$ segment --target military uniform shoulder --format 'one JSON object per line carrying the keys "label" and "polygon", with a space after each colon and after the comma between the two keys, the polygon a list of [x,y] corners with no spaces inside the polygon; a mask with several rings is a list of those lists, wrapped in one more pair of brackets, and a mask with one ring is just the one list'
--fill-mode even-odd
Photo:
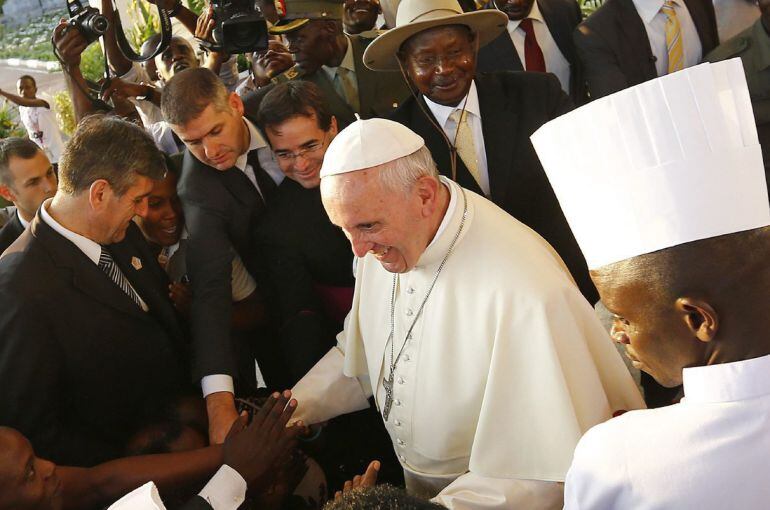
{"label": "military uniform shoulder", "polygon": [[276,84],[299,79],[305,76],[304,72],[297,64],[289,69],[271,79],[272,84]]}
{"label": "military uniform shoulder", "polygon": [[722,43],[708,54],[706,56],[704,60],[710,61],[712,62],[726,60],[731,58],[740,56],[752,47],[752,28],[749,29]]}
{"label": "military uniform shoulder", "polygon": [[372,40],[387,32],[387,30],[381,29],[373,29],[371,30],[365,31],[358,34],[355,37],[362,39]]}

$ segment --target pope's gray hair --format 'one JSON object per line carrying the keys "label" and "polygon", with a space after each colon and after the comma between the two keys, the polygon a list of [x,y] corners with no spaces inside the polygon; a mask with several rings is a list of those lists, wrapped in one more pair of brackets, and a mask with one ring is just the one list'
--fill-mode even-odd
{"label": "pope's gray hair", "polygon": [[406,194],[410,191],[413,184],[419,179],[424,176],[430,176],[438,179],[439,173],[435,163],[428,148],[424,145],[419,149],[413,153],[382,165],[379,168],[378,174],[380,183],[384,190]]}

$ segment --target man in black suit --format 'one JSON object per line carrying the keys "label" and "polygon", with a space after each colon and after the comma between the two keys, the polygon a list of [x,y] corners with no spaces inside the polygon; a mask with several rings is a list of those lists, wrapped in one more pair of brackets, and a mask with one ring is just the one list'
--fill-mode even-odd
{"label": "man in black suit", "polygon": [[261,271],[258,251],[254,243],[256,227],[277,185],[283,176],[264,137],[251,119],[246,116],[243,103],[237,93],[229,93],[219,78],[207,68],[180,71],[164,87],[161,103],[164,118],[187,147],[178,186],[189,236],[186,262],[192,290],[191,321],[194,354],[193,379],[201,382],[208,409],[210,440],[220,444],[237,416],[234,403],[234,380],[243,380],[251,375],[238,373],[239,362],[236,352],[244,350],[236,345],[231,331],[232,291],[231,275],[234,255],[238,255],[249,273],[259,284]]}
{"label": "man in black suit", "polygon": [[149,136],[141,128],[116,118],[93,116],[82,122],[59,161],[60,186],[54,198],[45,201],[27,229],[0,258],[0,424],[20,429],[44,457],[72,465],[89,465],[119,456],[130,437],[141,428],[164,417],[167,408],[185,388],[184,335],[167,292],[168,282],[131,217],[144,214],[153,180],[164,176],[165,162]]}
{"label": "man in black suit", "polygon": [[28,139],[11,137],[0,141],[0,196],[16,205],[16,212],[0,230],[0,254],[6,250],[21,234],[33,219],[37,210],[44,200],[53,196],[57,186],[57,179],[53,167],[45,154],[35,143]]}
{"label": "man in black suit", "polygon": [[[462,15],[452,14],[422,22],[406,24],[387,33],[371,45],[365,56],[367,64],[375,69],[404,68],[409,80],[419,94],[405,102],[391,117],[423,137],[441,173],[455,180],[464,187],[486,196],[499,206],[543,236],[561,256],[587,299],[593,303],[598,297],[589,277],[585,262],[529,139],[541,125],[571,109],[571,103],[553,75],[541,73],[505,72],[476,75],[475,49],[498,36],[507,24],[507,17],[495,10],[483,10]],[[399,8],[414,10],[406,19],[415,19],[423,11],[432,11],[436,2],[447,5],[447,0],[403,0]]]}
{"label": "man in black suit", "polygon": [[[583,64],[591,98],[602,97],[663,75],[670,73],[665,30],[669,10],[663,8],[667,0],[607,0],[599,9],[580,24],[573,35],[578,56]],[[683,57],[681,66],[672,66],[671,71],[700,63],[705,55],[719,44],[716,20],[712,0],[673,0],[674,17],[680,29]]]}
{"label": "man in black suit", "polygon": [[337,122],[327,109],[321,90],[311,82],[295,81],[278,85],[265,96],[259,111],[259,123],[265,132],[279,164],[286,177],[280,185],[268,211],[260,224],[258,238],[264,257],[267,273],[278,296],[280,305],[281,347],[289,366],[293,385],[310,370],[331,347],[351,304],[353,292],[352,253],[345,235],[330,222],[321,202],[320,191],[320,170],[327,147],[337,134]]}
{"label": "man in black suit", "polygon": [[485,5],[486,9],[498,9],[506,14],[509,19],[506,31],[479,50],[477,68],[479,72],[513,71],[534,71],[554,73],[559,79],[563,90],[568,93],[575,104],[583,104],[586,100],[586,88],[581,64],[576,54],[572,34],[582,19],[582,13],[576,0],[495,0]]}

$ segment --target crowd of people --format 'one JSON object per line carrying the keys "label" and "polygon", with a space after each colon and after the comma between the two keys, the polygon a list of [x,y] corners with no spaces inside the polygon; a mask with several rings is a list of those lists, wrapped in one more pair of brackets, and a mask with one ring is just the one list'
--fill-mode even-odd
{"label": "crowd of people", "polygon": [[64,19],[51,33],[79,125],[66,142],[32,76],[19,77],[18,94],[0,93],[18,106],[29,137],[0,139],[0,195],[14,205],[0,211],[0,509],[430,509],[566,509],[763,508],[770,496],[764,458],[770,451],[770,345],[762,333],[770,275],[763,250],[770,248],[770,207],[762,151],[770,146],[770,73],[763,61],[770,38],[770,0],[607,0],[585,20],[576,0],[255,0],[270,32],[263,49],[247,56],[249,72],[238,74],[237,59],[215,44],[219,17],[210,5],[198,17],[178,0],[149,0],[178,21],[184,33],[145,40],[140,63],[121,51],[112,0],[100,0],[110,26],[101,40],[112,76],[96,95],[78,67],[88,39]]}

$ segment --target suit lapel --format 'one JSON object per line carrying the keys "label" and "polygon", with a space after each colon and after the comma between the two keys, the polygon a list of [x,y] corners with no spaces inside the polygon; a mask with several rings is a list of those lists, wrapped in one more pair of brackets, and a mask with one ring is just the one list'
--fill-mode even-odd
{"label": "suit lapel", "polygon": [[345,102],[339,95],[334,88],[333,84],[326,74],[322,69],[318,69],[317,71],[302,79],[315,83],[323,92],[328,103],[329,111],[337,117],[338,122],[345,126],[351,123],[355,120],[355,113],[350,105]]}
{"label": "suit lapel", "polygon": [[562,54],[573,67],[575,60],[575,55],[574,44],[572,41],[572,28],[568,19],[564,11],[555,10],[549,0],[537,0],[537,3],[543,17],[550,33]]}
{"label": "suit lapel", "polygon": [[512,102],[507,100],[493,76],[478,75],[476,80],[482,120],[482,127],[492,200],[496,203],[502,203],[508,192],[507,188],[511,180],[513,156],[519,148],[512,145],[512,140],[517,140],[518,116]]}
{"label": "suit lapel", "polygon": [[56,232],[41,219],[38,212],[30,227],[32,235],[39,240],[42,247],[48,252],[55,264],[59,267],[67,269],[71,272],[73,285],[81,291],[96,300],[120,311],[143,319],[146,315],[127,294],[120,289],[106,274],[75,245]]}
{"label": "suit lapel", "polygon": [[622,34],[625,44],[625,62],[620,63],[630,67],[641,65],[641,71],[646,79],[653,79],[657,77],[657,72],[655,61],[644,24],[637,11],[632,0],[618,0],[616,33]]}
{"label": "suit lapel", "polygon": [[683,0],[689,12],[699,36],[702,48],[702,56],[704,56],[719,43],[713,39],[713,30],[709,30],[711,26],[710,20],[706,12],[703,7],[702,3],[694,0]]}

